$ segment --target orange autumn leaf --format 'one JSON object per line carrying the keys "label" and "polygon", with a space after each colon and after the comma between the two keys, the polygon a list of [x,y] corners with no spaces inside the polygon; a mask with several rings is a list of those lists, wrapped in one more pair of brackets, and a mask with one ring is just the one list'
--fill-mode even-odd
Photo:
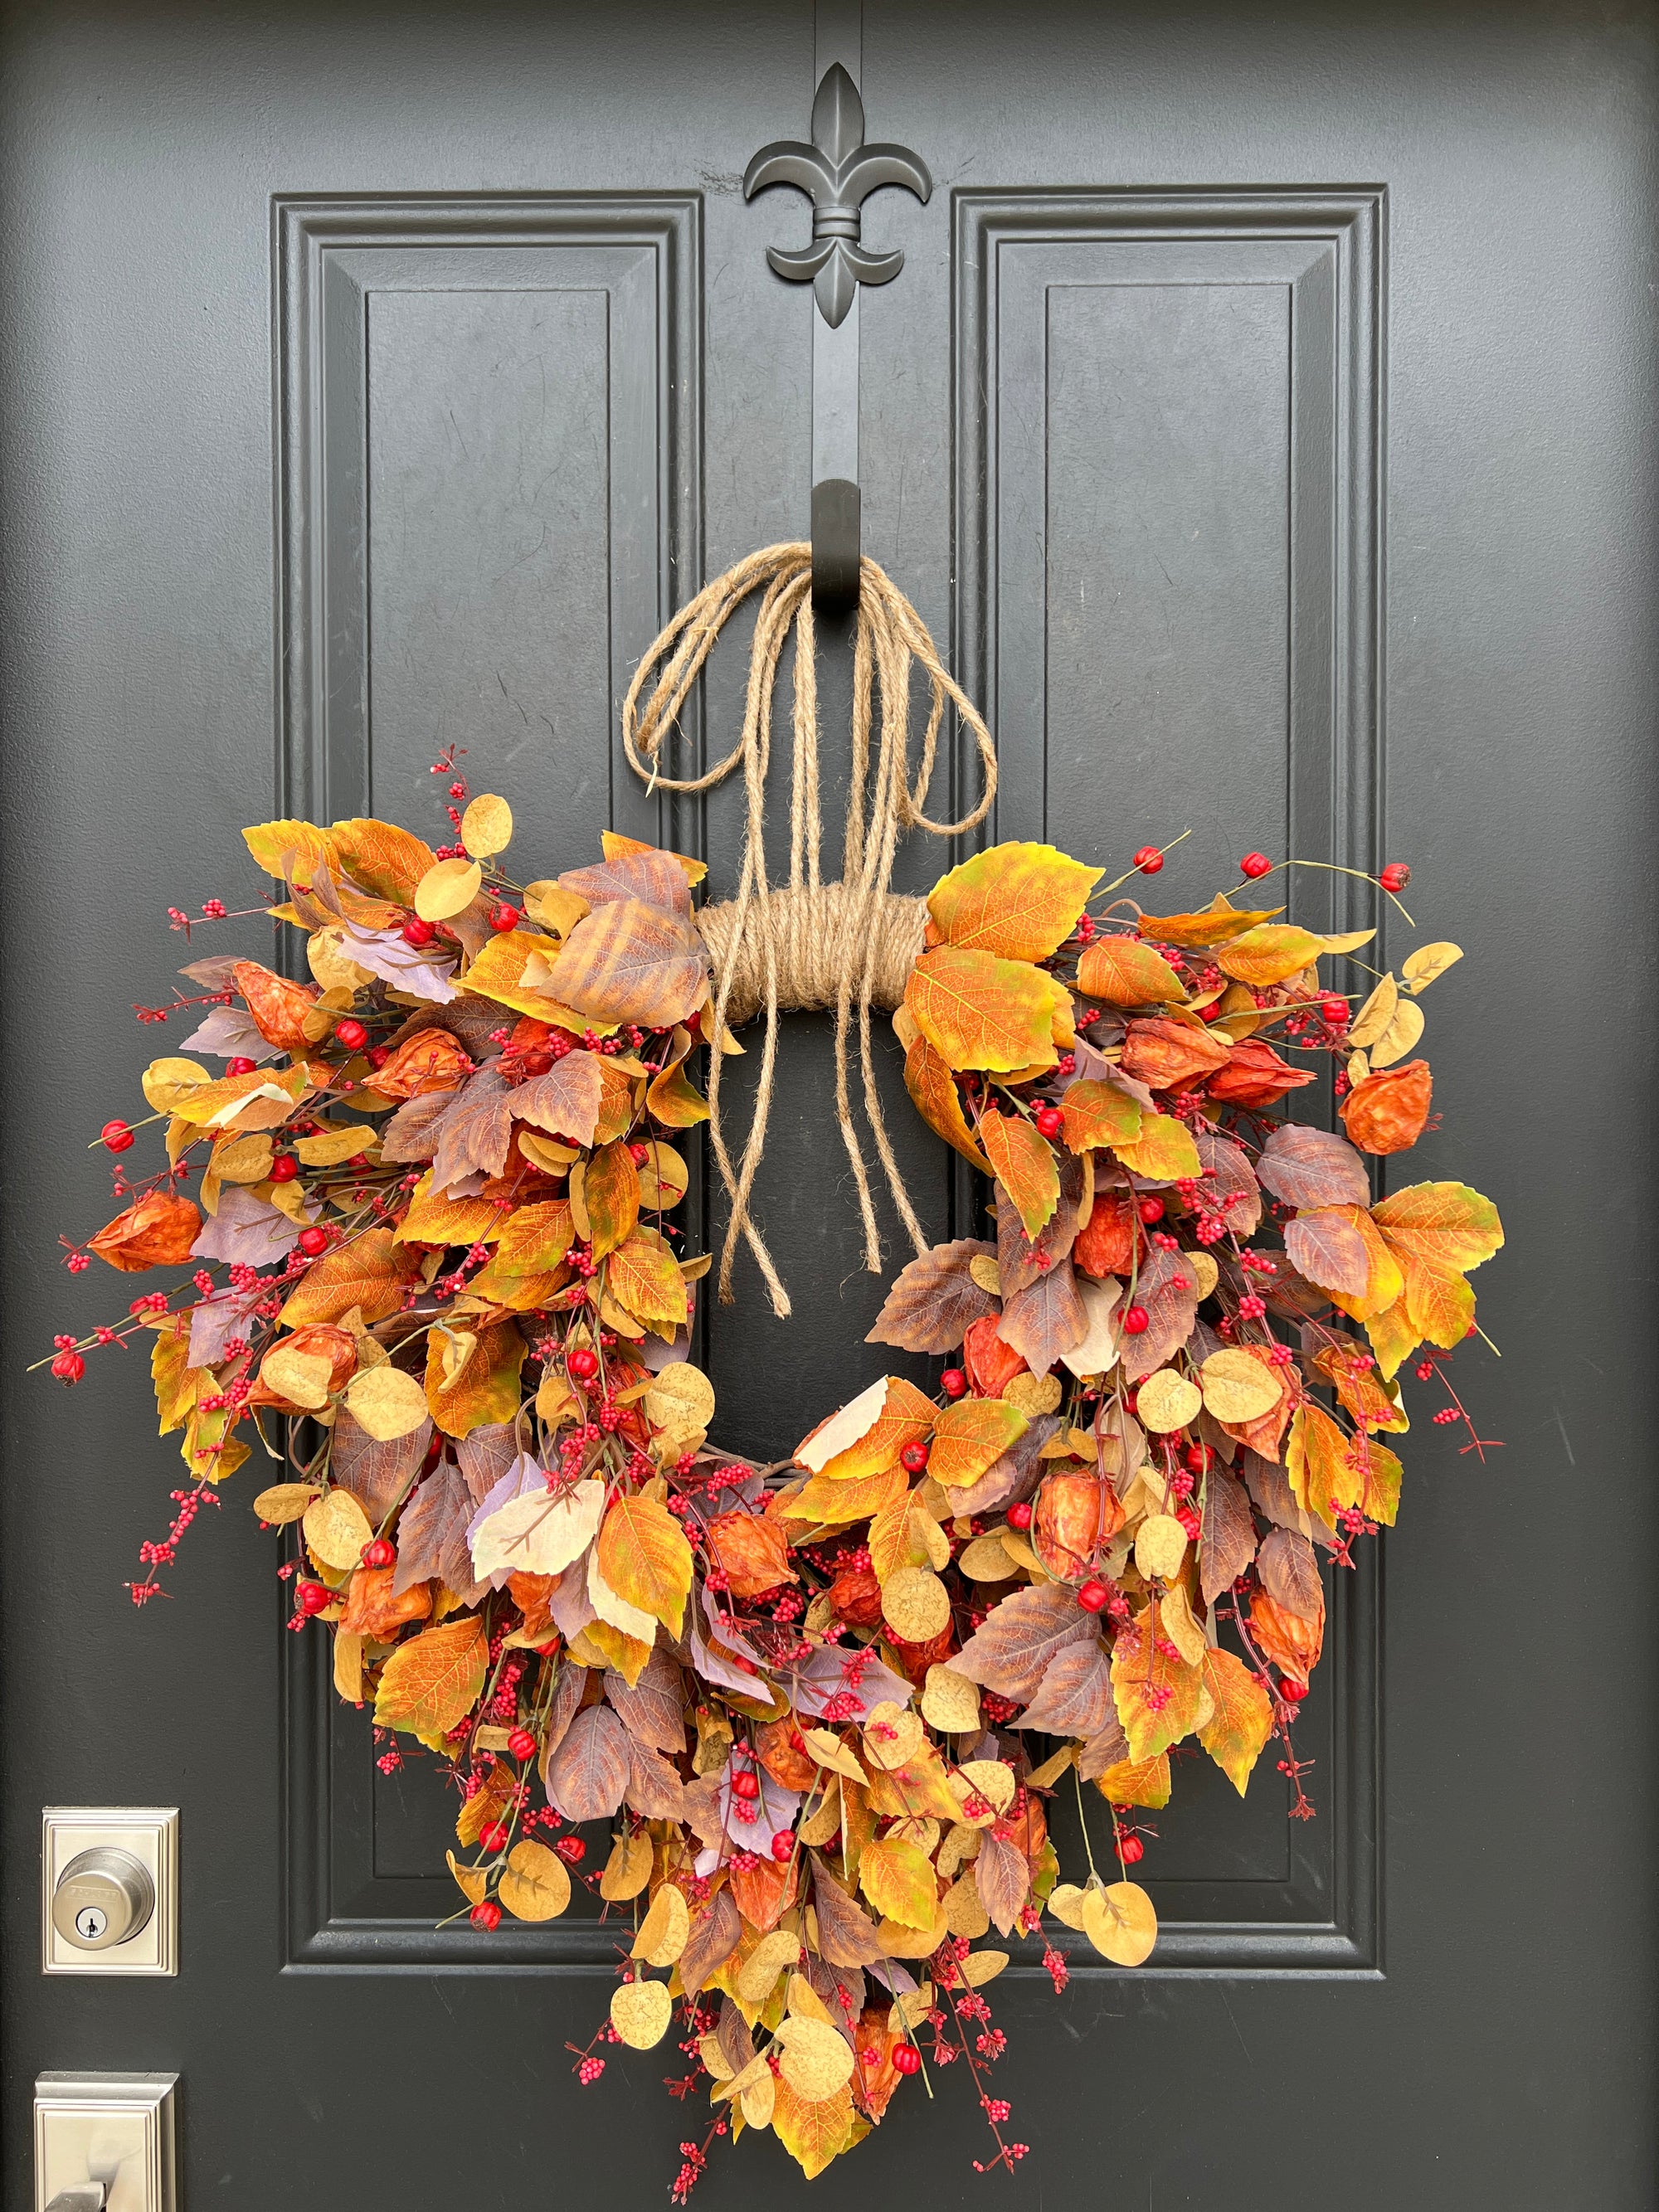
{"label": "orange autumn leaf", "polygon": [[[825,1449],[835,1438],[822,1433],[830,1427],[826,1423],[805,1441],[796,1455],[826,1480],[848,1482],[893,1466],[906,1446],[926,1439],[932,1431],[939,1409],[912,1383],[904,1378],[887,1377],[879,1407],[868,1425],[825,1459],[821,1449],[807,1450],[817,1438]],[[853,1401],[851,1412],[862,1403],[862,1399]]]}
{"label": "orange autumn leaf", "polygon": [[393,1595],[392,1585],[398,1571],[394,1565],[380,1568],[360,1566],[352,1571],[339,1626],[342,1632],[360,1634],[383,1642],[392,1641],[404,1624],[429,1617],[432,1608],[431,1586],[424,1581],[413,1583],[400,1595]]}
{"label": "orange autumn leaf", "polygon": [[581,1183],[583,1202],[588,1216],[593,1258],[599,1260],[624,1243],[637,1224],[641,1206],[640,1176],[627,1144],[614,1140],[596,1152],[587,1163]]}
{"label": "orange autumn leaf", "polygon": [[373,1077],[374,1091],[387,1098],[404,1100],[428,1093],[454,1089],[472,1069],[472,1061],[457,1038],[448,1030],[436,1026],[416,1032],[395,1048]]}
{"label": "orange autumn leaf", "polygon": [[1432,1078],[1428,1061],[1418,1060],[1368,1075],[1342,1102],[1340,1109],[1350,1139],[1361,1150],[1376,1156],[1386,1156],[1413,1146],[1426,1124],[1431,1103]]}
{"label": "orange autumn leaf", "polygon": [[1325,1607],[1322,1595],[1317,1618],[1306,1620],[1272,1598],[1265,1590],[1257,1590],[1250,1599],[1250,1635],[1260,1651],[1285,1674],[1304,1684],[1310,1678],[1322,1655]]}
{"label": "orange autumn leaf", "polygon": [[1143,1122],[1143,1108],[1128,1093],[1103,1080],[1085,1079],[1072,1083],[1060,1101],[1066,1143],[1074,1153],[1136,1141]]}
{"label": "orange autumn leaf", "polygon": [[388,1317],[401,1308],[405,1289],[418,1275],[418,1263],[414,1255],[397,1248],[392,1230],[371,1229],[336,1246],[314,1262],[299,1281],[282,1310],[280,1319],[293,1328],[307,1322],[336,1322],[356,1306],[368,1323]]}
{"label": "orange autumn leaf", "polygon": [[1152,1759],[1183,1738],[1196,1723],[1202,1705],[1203,1679],[1200,1670],[1182,1660],[1174,1644],[1161,1632],[1159,1601],[1153,1599],[1121,1630],[1113,1650],[1111,1674],[1117,1714],[1134,1761]]}
{"label": "orange autumn leaf", "polygon": [[1142,915],[1137,925],[1141,938],[1184,949],[1210,949],[1237,938],[1257,924],[1267,921],[1283,908],[1254,911],[1234,908],[1223,895],[1218,895],[1206,911],[1159,917]]}
{"label": "orange autumn leaf", "polygon": [[443,1247],[495,1241],[509,1218],[488,1189],[471,1198],[457,1199],[433,1191],[430,1170],[422,1176],[410,1196],[407,1210],[396,1232],[398,1242]]}
{"label": "orange autumn leaf", "polygon": [[1335,1420],[1320,1406],[1309,1400],[1298,1407],[1293,1418],[1284,1465],[1296,1503],[1329,1527],[1334,1528],[1335,1510],[1348,1481],[1345,1461],[1348,1439]]}
{"label": "orange autumn leaf", "polygon": [[194,1202],[184,1197],[160,1191],[144,1195],[107,1224],[89,1240],[88,1249],[120,1272],[139,1272],[154,1267],[179,1264],[189,1257],[201,1227],[201,1216]]}
{"label": "orange autumn leaf", "polygon": [[1219,1646],[1208,1650],[1202,1662],[1203,1680],[1213,1702],[1212,1716],[1198,1729],[1199,1741],[1231,1780],[1241,1796],[1245,1795],[1250,1773],[1272,1733],[1273,1723],[1272,1701],[1255,1675],[1235,1654]]}
{"label": "orange autumn leaf", "polygon": [[478,1614],[469,1614],[428,1630],[396,1648],[385,1664],[376,1697],[374,1719],[377,1725],[411,1733],[441,1735],[453,1728],[471,1710],[483,1688],[489,1646],[483,1620]]}
{"label": "orange autumn leaf", "polygon": [[918,1035],[908,1050],[904,1072],[905,1085],[915,1105],[930,1128],[988,1176],[994,1172],[964,1116],[951,1066],[942,1054],[922,1036]]}
{"label": "orange autumn leaf", "polygon": [[1253,1039],[1234,1045],[1224,1064],[1211,1075],[1205,1086],[1207,1096],[1214,1100],[1251,1109],[1266,1107],[1291,1091],[1313,1084],[1316,1079],[1313,1072],[1295,1068],[1285,1061],[1266,1042]]}
{"label": "orange autumn leaf", "polygon": [[506,1274],[523,1276],[552,1272],[559,1267],[573,1247],[575,1233],[571,1208],[567,1200],[555,1198],[517,1208],[500,1223],[494,1266]]}
{"label": "orange autumn leaf", "polygon": [[1334,1290],[1330,1294],[1334,1303],[1356,1320],[1363,1321],[1393,1306],[1405,1287],[1402,1272],[1370,1211],[1363,1206],[1347,1205],[1318,1210],[1321,1219],[1332,1218],[1349,1224],[1364,1241],[1367,1275],[1364,1291],[1355,1294]]}
{"label": "orange autumn leaf", "polygon": [[708,1103],[686,1077],[682,1066],[678,1063],[665,1070],[650,1083],[646,1097],[647,1110],[659,1125],[670,1128],[687,1128],[710,1118]]}
{"label": "orange autumn leaf", "polygon": [[799,1579],[789,1563],[790,1555],[787,1535],[777,1521],[738,1510],[719,1516],[708,1524],[708,1544],[715,1564],[726,1575],[731,1593],[740,1599],[750,1598]]}
{"label": "orange autumn leaf", "polygon": [[1170,1758],[1166,1751],[1146,1760],[1124,1760],[1107,1767],[1094,1778],[1100,1794],[1112,1803],[1160,1810],[1168,1804],[1172,1792]]}
{"label": "orange autumn leaf", "polygon": [[1109,934],[1097,939],[1085,949],[1079,963],[1078,988],[1084,995],[1121,1008],[1183,1001],[1187,993],[1177,974],[1151,945],[1136,938]]}
{"label": "orange autumn leaf", "polygon": [[528,1347],[515,1322],[500,1322],[480,1331],[458,1373],[445,1382],[449,1340],[436,1328],[428,1334],[425,1380],[428,1404],[434,1425],[447,1435],[462,1439],[477,1428],[511,1421],[518,1413],[520,1400],[520,1375]]}
{"label": "orange autumn leaf", "polygon": [[1237,981],[1260,989],[1283,981],[1310,967],[1322,949],[1321,939],[1295,925],[1265,923],[1253,927],[1217,952],[1217,963],[1223,973]]}
{"label": "orange autumn leaf", "polygon": [[665,1027],[682,1022],[699,1006],[708,992],[708,957],[695,927],[674,915],[631,897],[608,902],[578,922],[552,962],[547,986],[550,995],[600,1021]]}
{"label": "orange autumn leaf", "polygon": [[776,1510],[779,1517],[790,1522],[807,1522],[846,1526],[876,1515],[908,1489],[908,1479],[902,1466],[895,1465],[866,1476],[839,1483],[820,1475],[813,1476],[799,1492],[782,1499]]}
{"label": "orange autumn leaf", "polygon": [[1121,1064],[1127,1073],[1154,1090],[1166,1089],[1223,1066],[1230,1055],[1227,1042],[1201,1027],[1165,1018],[1131,1020],[1122,1049]]}
{"label": "orange autumn leaf", "polygon": [[1145,1115],[1139,1135],[1131,1142],[1117,1141],[1112,1148],[1119,1160],[1134,1174],[1149,1182],[1165,1182],[1197,1179],[1203,1170],[1194,1139],[1185,1124],[1170,1114]]}
{"label": "orange autumn leaf", "polygon": [[966,1486],[974,1482],[1024,1434],[1029,1422],[1018,1410],[1000,1399],[969,1396],[938,1412],[927,1473],[945,1487]]}
{"label": "orange autumn leaf", "polygon": [[1103,870],[1087,868],[1046,843],[1008,842],[975,854],[943,877],[928,896],[928,911],[942,939],[949,945],[1018,961],[1037,961],[1052,955],[1073,931]]}
{"label": "orange autumn leaf", "polygon": [[307,1043],[304,1024],[313,1011],[319,994],[317,985],[303,986],[283,979],[254,961],[238,961],[232,970],[236,988],[244,1000],[261,1035],[270,1043],[292,1054],[303,1054]]}
{"label": "orange autumn leaf", "polygon": [[681,1634],[693,1573],[693,1555],[684,1531],[663,1504],[645,1495],[617,1497],[609,1507],[597,1539],[596,1555],[599,1571],[608,1586],[628,1604],[655,1617],[677,1638]]}
{"label": "orange autumn leaf", "polygon": [[979,1125],[979,1136],[1000,1186],[1012,1200],[1030,1238],[1036,1238],[1054,1213],[1060,1193],[1058,1164],[1052,1146],[1027,1119],[990,1111],[984,1115]]}
{"label": "orange autumn leaf", "polygon": [[1067,1003],[1067,994],[1044,972],[1026,963],[946,945],[921,956],[912,971],[904,1001],[922,1034],[954,1070],[981,1069],[999,1072],[1053,1066],[1057,1056],[1052,1036],[1056,1019]]}
{"label": "orange autumn leaf", "polygon": [[435,862],[435,855],[425,842],[400,828],[368,817],[334,823],[327,835],[331,855],[354,884],[372,895],[404,907],[412,903],[417,884]]}
{"label": "orange autumn leaf", "polygon": [[672,1252],[655,1231],[636,1229],[607,1259],[605,1264],[605,1284],[611,1297],[655,1334],[671,1338],[685,1324],[688,1310],[686,1285]]}

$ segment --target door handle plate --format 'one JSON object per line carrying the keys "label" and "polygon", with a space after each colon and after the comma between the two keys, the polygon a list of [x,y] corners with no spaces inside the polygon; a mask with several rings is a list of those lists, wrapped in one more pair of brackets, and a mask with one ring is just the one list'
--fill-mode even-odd
{"label": "door handle plate", "polygon": [[49,2212],[56,2199],[77,2209],[101,2204],[107,2212],[177,2212],[174,2096],[177,2075],[47,2073],[37,2077],[34,2097],[34,2212]]}

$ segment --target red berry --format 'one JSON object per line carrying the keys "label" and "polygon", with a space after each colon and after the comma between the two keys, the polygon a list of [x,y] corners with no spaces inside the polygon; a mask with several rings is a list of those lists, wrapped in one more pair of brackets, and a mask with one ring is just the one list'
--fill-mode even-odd
{"label": "red berry", "polygon": [[920,2070],[922,2063],[921,2054],[915,2045],[906,2042],[896,2046],[891,2055],[893,2066],[897,2073],[907,2076],[913,2075]]}
{"label": "red berry", "polygon": [[297,1239],[298,1249],[307,1258],[318,1257],[327,1249],[329,1243],[328,1231],[314,1224],[301,1231]]}
{"label": "red berry", "polygon": [[332,1593],[321,1583],[307,1580],[300,1582],[297,1590],[297,1601],[301,1611],[307,1615],[314,1615],[325,1610],[332,1601]]}
{"label": "red berry", "polygon": [[1148,876],[1160,872],[1164,864],[1164,855],[1162,850],[1155,846],[1146,845],[1138,849],[1133,858],[1133,865],[1136,870]]}
{"label": "red berry", "polygon": [[1150,1325],[1150,1316],[1144,1307],[1138,1304],[1129,1307],[1122,1315],[1121,1324],[1124,1333],[1132,1335],[1138,1335],[1145,1332]]}
{"label": "red berry", "polygon": [[1063,1127],[1063,1117],[1060,1109],[1051,1106],[1044,1106],[1037,1110],[1035,1116],[1036,1126],[1040,1134],[1046,1139],[1052,1139],[1060,1134]]}
{"label": "red berry", "polygon": [[1137,1863],[1144,1857],[1144,1844],[1139,1835],[1128,1833],[1121,1836],[1118,1842],[1118,1854],[1121,1862],[1127,1866]]}
{"label": "red berry", "polygon": [[567,1836],[559,1839],[554,1846],[555,1850],[568,1864],[578,1864],[586,1856],[586,1847],[585,1841],[578,1836]]}
{"label": "red berry", "polygon": [[1382,870],[1379,879],[1382,887],[1389,892],[1396,893],[1404,889],[1410,881],[1411,869],[1406,863],[1390,863]]}
{"label": "red berry", "polygon": [[118,1119],[106,1122],[100,1133],[101,1141],[111,1152],[118,1153],[131,1148],[135,1140],[134,1131],[123,1121]]}
{"label": "red berry", "polygon": [[1020,1502],[1008,1507],[1006,1517],[1010,1527],[1020,1532],[1030,1528],[1033,1517],[1033,1507],[1029,1502]]}
{"label": "red berry", "polygon": [[792,1856],[793,1850],[793,1836],[791,1831],[779,1831],[772,1838],[771,1853],[775,1861],[782,1863]]}
{"label": "red berry", "polygon": [[71,1386],[81,1380],[85,1371],[85,1359],[76,1352],[67,1350],[57,1355],[51,1363],[51,1374],[67,1386]]}
{"label": "red berry", "polygon": [[758,1798],[761,1786],[758,1778],[750,1769],[738,1769],[732,1773],[731,1783],[731,1795],[746,1801],[753,1801]]}
{"label": "red berry", "polygon": [[1183,1448],[1181,1456],[1185,1466],[1195,1474],[1202,1474],[1206,1472],[1214,1456],[1210,1448],[1200,1443],[1189,1443]]}
{"label": "red berry", "polygon": [[495,1899],[486,1898],[473,1907],[469,1917],[472,1925],[486,1932],[493,1932],[499,1925],[502,1917],[502,1908]]}
{"label": "red berry", "polygon": [[342,1045],[352,1052],[360,1049],[367,1042],[368,1031],[364,1024],[354,1017],[346,1017],[335,1025],[335,1036]]}
{"label": "red berry", "polygon": [[521,1762],[535,1756],[538,1747],[536,1736],[528,1729],[519,1728],[513,1730],[508,1739],[507,1748],[511,1756]]}
{"label": "red berry", "polygon": [[900,1455],[902,1467],[907,1472],[914,1474],[921,1473],[927,1466],[930,1454],[928,1446],[925,1442],[916,1441],[904,1447]]}
{"label": "red berry", "polygon": [[951,1368],[945,1370],[940,1378],[940,1386],[946,1397],[955,1401],[965,1395],[968,1386],[967,1376],[962,1369]]}
{"label": "red berry", "polygon": [[1351,1019],[1352,1010],[1346,999],[1335,993],[1321,995],[1318,1004],[1321,1015],[1328,1025],[1334,1028],[1346,1026]]}
{"label": "red berry", "polygon": [[301,1164],[296,1156],[291,1153],[278,1154],[273,1158],[270,1170],[270,1178],[273,1182],[284,1183],[293,1181],[299,1176]]}
{"label": "red berry", "polygon": [[1111,1592],[1108,1586],[1097,1578],[1091,1577],[1081,1586],[1077,1595],[1077,1601],[1083,1609],[1097,1613],[1103,1610],[1110,1601]]}
{"label": "red berry", "polygon": [[230,1059],[227,1064],[227,1075],[231,1076],[239,1076],[253,1071],[257,1063],[251,1058],[239,1055]]}
{"label": "red berry", "polygon": [[497,1820],[489,1825],[481,1832],[480,1841],[484,1849],[493,1854],[502,1850],[509,1840],[511,1831],[507,1822]]}
{"label": "red berry", "polygon": [[650,1145],[641,1142],[629,1144],[629,1150],[630,1158],[636,1168],[643,1167],[650,1161],[652,1155]]}
{"label": "red berry", "polygon": [[492,908],[489,918],[491,928],[498,933],[504,933],[515,929],[520,918],[519,910],[509,903],[501,902]]}
{"label": "red berry", "polygon": [[370,1048],[367,1056],[372,1067],[379,1070],[391,1056],[391,1048],[385,1045],[379,1045]]}
{"label": "red berry", "polygon": [[416,947],[423,946],[432,941],[436,934],[435,925],[418,917],[412,917],[403,926],[402,933],[406,942]]}
{"label": "red berry", "polygon": [[591,1379],[597,1374],[599,1364],[597,1354],[588,1346],[580,1346],[568,1352],[566,1360],[567,1371],[573,1377],[584,1381]]}
{"label": "red berry", "polygon": [[1144,1224],[1152,1224],[1163,1218],[1165,1212],[1164,1200],[1154,1195],[1144,1195],[1137,1202],[1137,1210],[1139,1218]]}
{"label": "red berry", "polygon": [[1288,1705],[1299,1705],[1307,1696],[1307,1685],[1300,1680],[1290,1678],[1282,1678],[1279,1686],[1280,1694]]}
{"label": "red berry", "polygon": [[397,1557],[395,1547],[386,1538],[377,1538],[363,1547],[361,1556],[364,1565],[371,1569],[380,1570],[393,1565]]}
{"label": "red berry", "polygon": [[1259,851],[1253,851],[1243,857],[1240,863],[1241,872],[1248,878],[1254,879],[1261,878],[1272,871],[1273,864],[1267,855]]}

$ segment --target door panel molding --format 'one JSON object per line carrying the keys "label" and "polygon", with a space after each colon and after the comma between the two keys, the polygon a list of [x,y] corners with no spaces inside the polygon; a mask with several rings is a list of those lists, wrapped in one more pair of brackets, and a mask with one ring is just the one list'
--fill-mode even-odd
{"label": "door panel molding", "polygon": [[[1349,866],[1373,867],[1382,781],[1381,647],[1384,190],[1354,188],[957,191],[953,197],[956,633],[960,680],[986,703],[1003,764],[996,811],[983,839],[1044,838],[1119,867],[1144,837],[1164,842],[1193,822],[1193,848],[1215,847],[1165,883],[1221,881],[1251,842]],[[1291,1826],[1285,1875],[1152,1881],[1162,1929],[1154,1972],[1370,1973],[1380,1971],[1380,1574],[1375,1545],[1335,1581],[1321,1689],[1297,1735],[1317,1765],[1319,1818]],[[1316,930],[1360,926],[1358,884],[1311,870],[1292,882],[1291,911]],[[1201,768],[1209,804],[1194,821],[1195,780]],[[1127,790],[1156,813],[1121,811]],[[1092,1955],[1080,1936],[1068,1945],[1079,1967]]]}
{"label": "door panel molding", "polygon": [[[420,819],[387,792],[402,781],[426,802],[431,746],[483,732],[498,761],[528,742],[537,749],[525,770],[576,858],[607,828],[699,851],[701,815],[642,788],[619,752],[619,705],[638,659],[700,570],[702,202],[697,194],[285,196],[272,202],[277,615],[277,793],[281,813],[327,821],[384,806],[394,819]],[[341,1710],[311,1638],[283,1636],[284,1955],[296,1967],[599,1963],[611,1955],[596,1925],[433,1931],[459,1898],[448,1879],[384,1871],[407,1856],[398,1795],[373,1768],[367,1715]],[[524,658],[513,684],[498,664],[522,639]],[[479,420],[458,419],[471,392],[479,392]],[[445,622],[463,588],[462,623]],[[694,702],[684,726],[698,742]]]}

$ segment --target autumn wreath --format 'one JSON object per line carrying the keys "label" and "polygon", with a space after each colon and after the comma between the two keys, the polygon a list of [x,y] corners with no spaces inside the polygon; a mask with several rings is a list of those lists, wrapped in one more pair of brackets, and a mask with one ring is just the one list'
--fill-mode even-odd
{"label": "autumn wreath", "polygon": [[[149,1333],[161,1433],[179,1432],[190,1480],[131,1596],[149,1599],[191,1522],[256,1449],[285,1465],[252,1507],[283,1533],[295,1630],[329,1632],[339,1694],[372,1712],[383,1768],[419,1747],[445,1764],[459,1800],[451,1866],[475,1928],[559,1916],[582,1880],[619,1923],[620,1981],[577,2071],[597,2079],[607,2045],[678,2039],[715,2110],[673,2185],[683,2200],[718,2136],[770,2127],[810,2178],[880,2122],[902,2078],[960,2063],[1007,2166],[1024,2154],[989,2080],[1003,2044],[984,1990],[1010,1955],[981,1938],[1036,1936],[1044,1911],[1123,1967],[1152,1954],[1154,1908],[1129,1875],[1188,1736],[1240,1789],[1273,1738],[1298,1812],[1309,1811],[1291,1729],[1321,1652],[1327,1606],[1320,1565],[1396,1516],[1403,1365],[1447,1394],[1437,1422],[1466,1420],[1445,1365],[1475,1324],[1468,1273],[1503,1242],[1492,1205],[1459,1182],[1416,1184],[1374,1204],[1367,1159],[1411,1146],[1431,1109],[1420,996],[1458,949],[1427,944],[1353,1006],[1317,973],[1375,933],[1319,936],[1235,895],[1158,917],[1048,845],[1001,844],[941,878],[896,1018],[910,1093],[931,1127],[994,1180],[993,1234],[927,1250],[896,1277],[872,1338],[933,1363],[931,1383],[882,1379],[764,1469],[711,1443],[714,1391],[686,1355],[698,1259],[679,1253],[672,1216],[688,1184],[676,1139],[705,1116],[691,1058],[718,1039],[690,861],[611,836],[599,863],[520,884],[505,872],[513,818],[444,759],[457,842],[438,850],[390,823],[269,822],[245,833],[313,980],[218,953],[185,968],[196,991],[140,1018],[204,1017],[143,1079],[167,1158],[151,1176],[128,1178],[129,1124],[104,1126],[123,1209],[68,1264],[192,1271],[85,1339],[59,1338],[52,1372],[78,1382],[87,1350]],[[1054,1792],[1087,1788],[1086,1880],[1062,1881],[1046,1816]],[[1283,1116],[1333,1058],[1345,1135]],[[585,1873],[588,1822],[611,1824],[604,1864]],[[1063,1989],[1067,1956],[1050,1942],[1042,1962]]]}

